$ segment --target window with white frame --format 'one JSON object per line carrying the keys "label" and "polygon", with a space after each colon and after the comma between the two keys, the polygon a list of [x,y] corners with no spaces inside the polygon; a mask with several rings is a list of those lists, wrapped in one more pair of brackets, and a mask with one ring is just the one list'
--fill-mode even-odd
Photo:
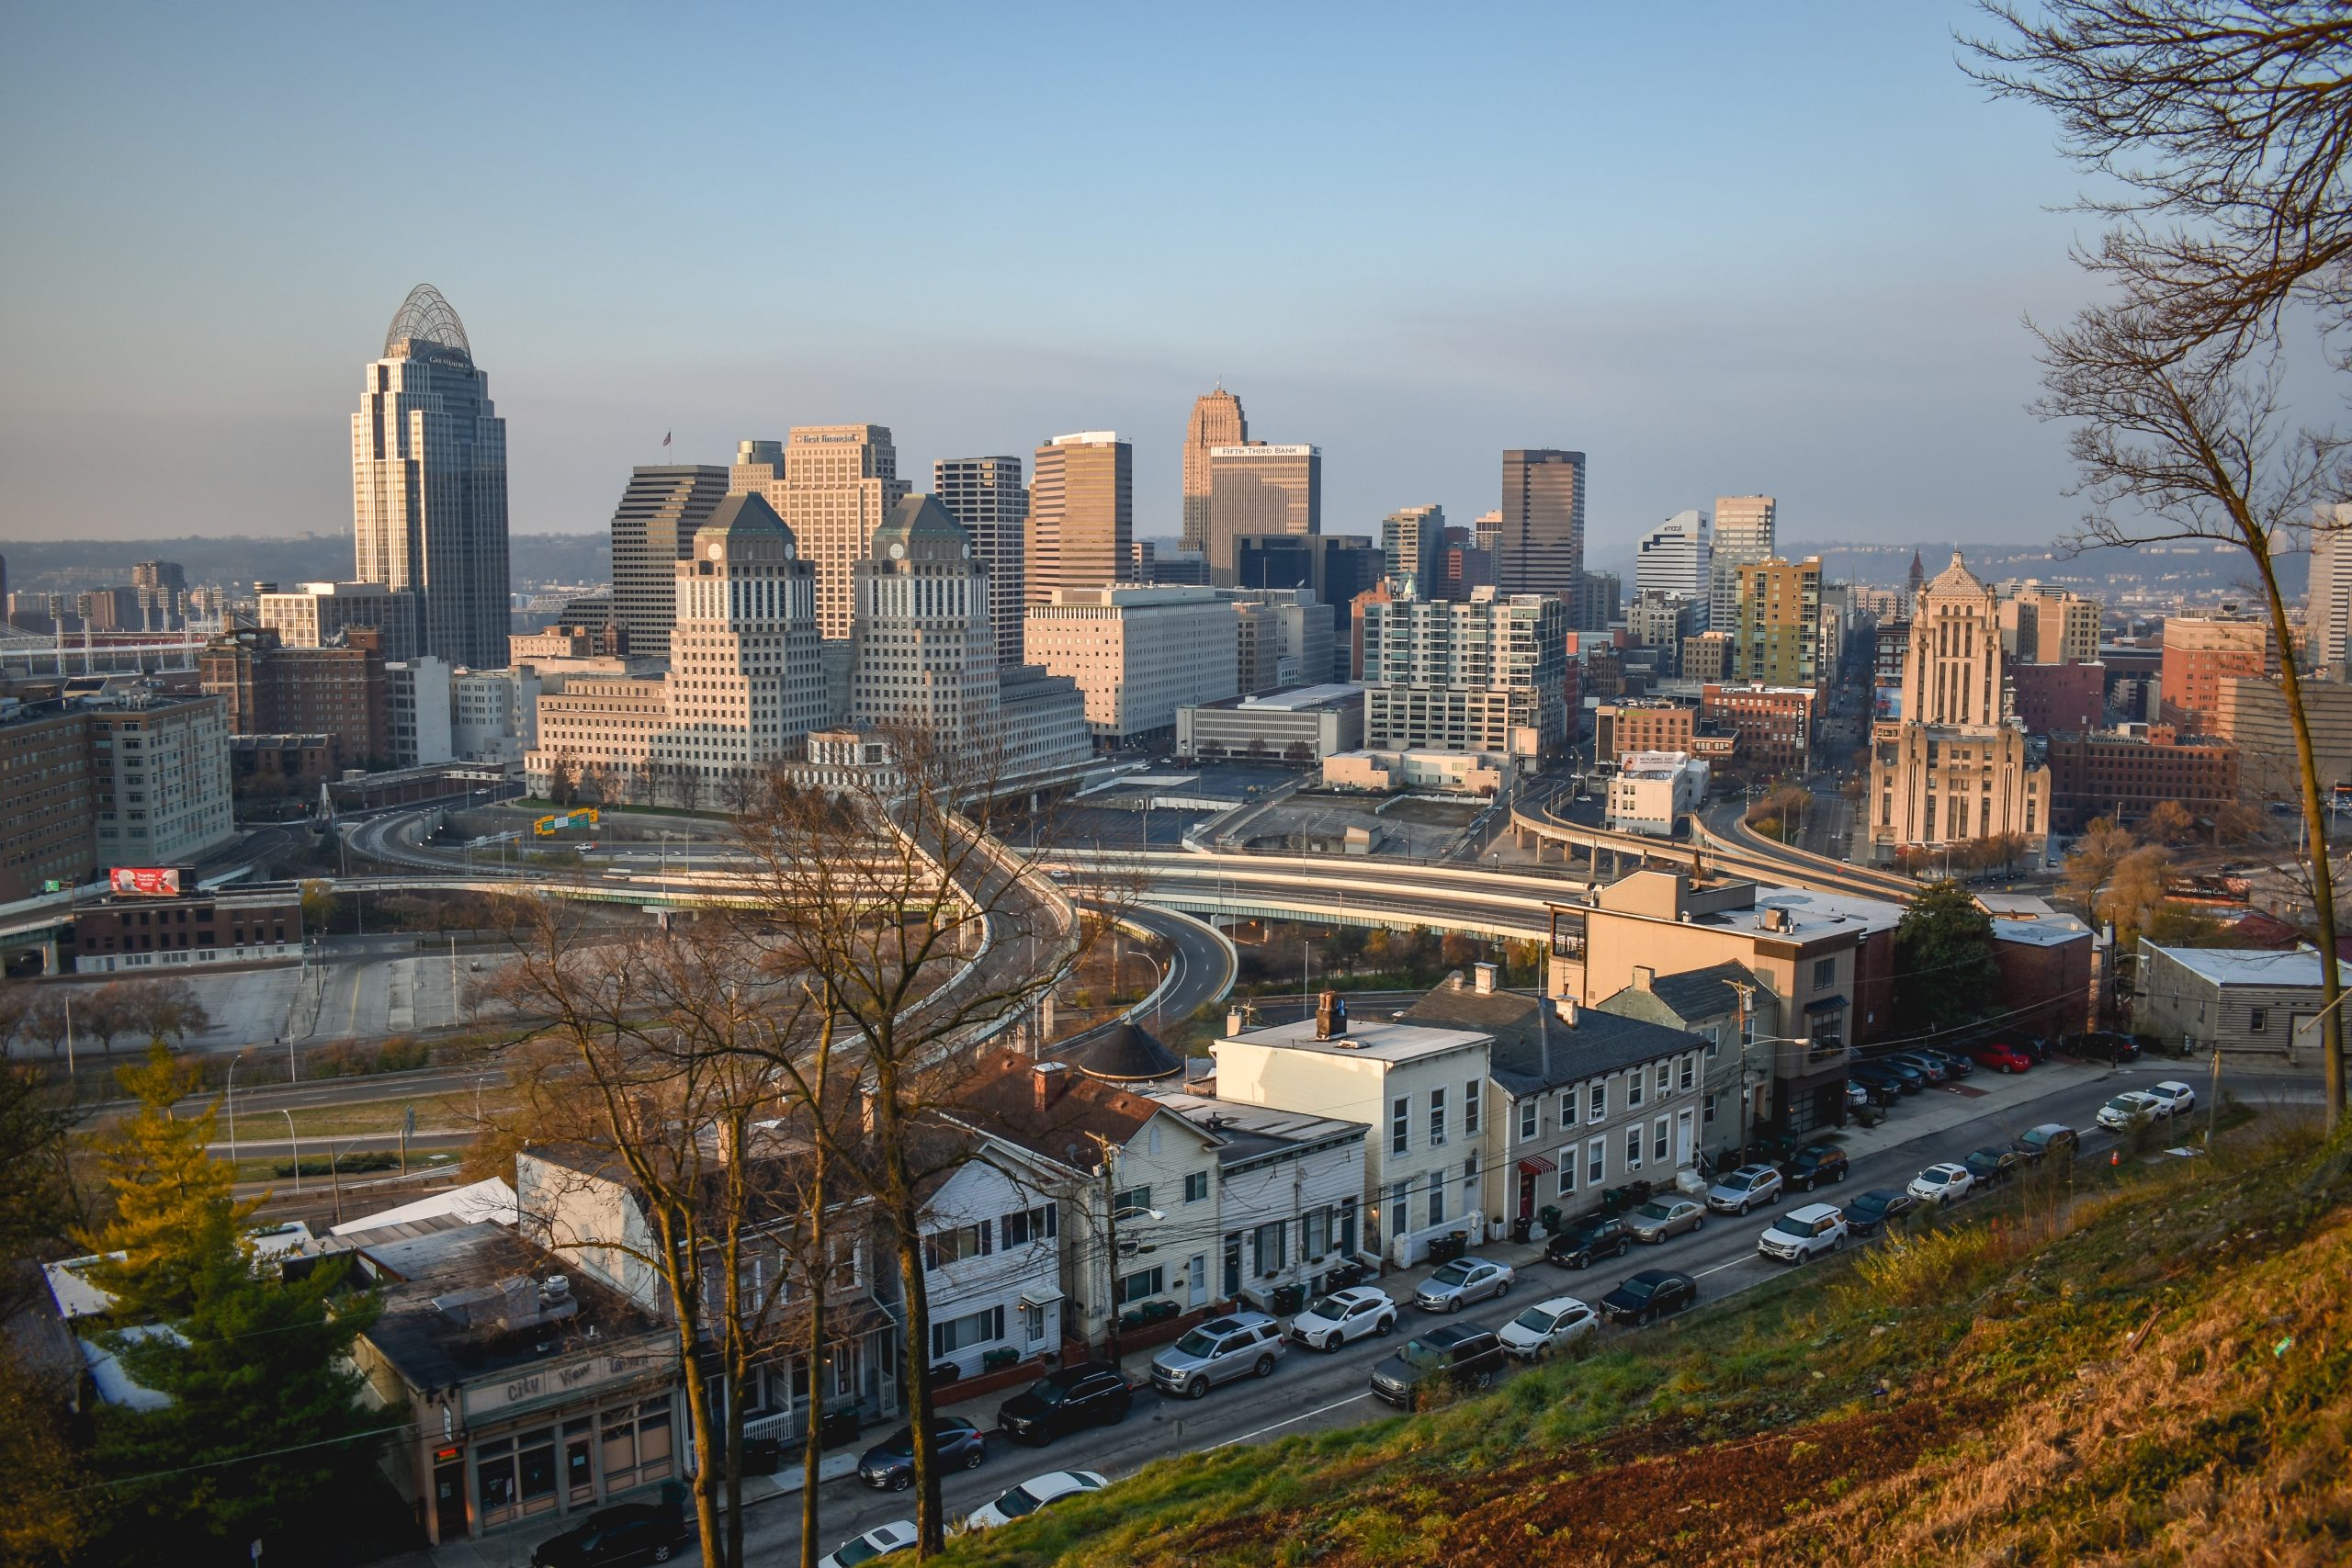
{"label": "window with white frame", "polygon": [[1577,1162],[1577,1149],[1574,1144],[1562,1146],[1557,1152],[1555,1161],[1557,1179],[1557,1191],[1562,1197],[1572,1193],[1576,1187],[1576,1169]]}
{"label": "window with white frame", "polygon": [[1119,1282],[1119,1301],[1122,1305],[1133,1303],[1164,1292],[1164,1269],[1158,1267],[1124,1276]]}
{"label": "window with white frame", "polygon": [[1712,1123],[1715,1119],[1719,1095],[1709,1092],[1702,1097],[1702,1123]]}
{"label": "window with white frame", "polygon": [[1692,1053],[1685,1053],[1680,1058],[1679,1089],[1683,1092],[1687,1092],[1694,1087],[1696,1068],[1696,1055]]}
{"label": "window with white frame", "polygon": [[1662,1116],[1655,1119],[1652,1157],[1657,1160],[1667,1159],[1668,1153],[1668,1134],[1669,1122],[1668,1118]]}
{"label": "window with white frame", "polygon": [[1712,1060],[1719,1055],[1723,1043],[1724,1026],[1719,1025],[1708,1032],[1705,1054]]}
{"label": "window with white frame", "polygon": [[1184,1189],[1184,1201],[1187,1204],[1204,1201],[1209,1196],[1210,1176],[1205,1170],[1186,1174]]}
{"label": "window with white frame", "polygon": [[1644,1075],[1641,1069],[1635,1068],[1624,1074],[1626,1092],[1625,1103],[1628,1110],[1636,1109],[1643,1103],[1644,1083]]}
{"label": "window with white frame", "polygon": [[1605,1179],[1606,1138],[1595,1137],[1587,1142],[1587,1161],[1586,1180],[1588,1187],[1598,1186]]}
{"label": "window with white frame", "polygon": [[1559,1125],[1565,1128],[1573,1125],[1577,1119],[1578,1104],[1578,1094],[1576,1087],[1572,1086],[1561,1091],[1558,1109]]}
{"label": "window with white frame", "polygon": [[1518,1141],[1522,1142],[1532,1141],[1537,1134],[1540,1100],[1531,1098],[1520,1101],[1518,1109]]}
{"label": "window with white frame", "polygon": [[970,1314],[932,1324],[932,1355],[934,1359],[943,1359],[960,1350],[1001,1340],[1004,1337],[1005,1311],[1001,1303]]}
{"label": "window with white frame", "polygon": [[1005,1250],[1053,1239],[1057,1235],[1057,1208],[1051,1203],[1008,1213],[999,1221],[1002,1246]]}
{"label": "window with white frame", "polygon": [[1480,1132],[1482,1097],[1480,1081],[1473,1079],[1464,1085],[1463,1130],[1465,1137],[1476,1137]]}
{"label": "window with white frame", "polygon": [[1447,1142],[1447,1091],[1442,1086],[1429,1090],[1429,1120],[1428,1141],[1430,1147],[1441,1147]]}
{"label": "window with white frame", "polygon": [[1593,1082],[1589,1088],[1586,1097],[1588,1104],[1587,1118],[1589,1122],[1598,1123],[1607,1120],[1608,1089],[1606,1080]]}
{"label": "window with white frame", "polygon": [[1409,1150],[1409,1122],[1410,1103],[1409,1097],[1396,1097],[1392,1103],[1390,1136],[1390,1151],[1392,1155],[1404,1155]]}
{"label": "window with white frame", "polygon": [[1663,1060],[1657,1064],[1656,1072],[1656,1089],[1657,1093],[1662,1096],[1668,1092],[1671,1089],[1673,1066],[1671,1061]]}
{"label": "window with white frame", "polygon": [[1627,1126],[1624,1151],[1624,1168],[1630,1171],[1640,1168],[1643,1156],[1643,1128],[1636,1122]]}

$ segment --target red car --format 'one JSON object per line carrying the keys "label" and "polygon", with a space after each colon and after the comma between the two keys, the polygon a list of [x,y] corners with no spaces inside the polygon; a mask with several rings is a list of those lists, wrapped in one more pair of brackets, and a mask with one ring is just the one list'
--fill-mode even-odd
{"label": "red car", "polygon": [[2032,1065],[2031,1058],[2013,1044],[1998,1040],[1987,1040],[1970,1044],[1964,1048],[1964,1054],[1978,1066],[2006,1073],[2026,1072]]}

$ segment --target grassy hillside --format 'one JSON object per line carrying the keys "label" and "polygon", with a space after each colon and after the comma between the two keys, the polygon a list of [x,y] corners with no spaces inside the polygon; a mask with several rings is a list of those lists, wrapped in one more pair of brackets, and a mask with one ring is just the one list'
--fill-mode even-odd
{"label": "grassy hillside", "polygon": [[1340,1432],[1158,1463],[1104,1495],[959,1545],[944,1561],[960,1564],[1208,1564],[2342,1562],[2352,1547],[2352,1148],[2258,1122],[2224,1134],[2216,1157],[2038,1177],[2002,1204],[1785,1278],[1669,1325],[1517,1378],[1495,1394]]}

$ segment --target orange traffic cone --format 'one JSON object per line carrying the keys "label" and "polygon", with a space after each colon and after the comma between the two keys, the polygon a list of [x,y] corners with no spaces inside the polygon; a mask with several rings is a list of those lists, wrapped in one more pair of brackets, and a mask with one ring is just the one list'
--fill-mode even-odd
{"label": "orange traffic cone", "polygon": [[2120,1168],[2120,1148],[2110,1150],[2110,1168]]}

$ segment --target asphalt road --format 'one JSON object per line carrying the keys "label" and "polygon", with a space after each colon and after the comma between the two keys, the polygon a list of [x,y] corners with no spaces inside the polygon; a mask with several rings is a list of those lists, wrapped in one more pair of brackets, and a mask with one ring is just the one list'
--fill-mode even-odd
{"label": "asphalt road", "polygon": [[[947,1475],[943,1495],[951,1517],[970,1511],[1023,1479],[1057,1469],[1086,1468],[1116,1478],[1170,1455],[1359,1424],[1394,1414],[1367,1392],[1370,1370],[1402,1341],[1368,1339],[1327,1355],[1291,1347],[1269,1379],[1227,1384],[1197,1401],[1163,1398],[1145,1386],[1125,1421],[1033,1450],[996,1434],[981,1468]],[[2097,1108],[2118,1090],[2180,1075],[2195,1082],[2201,1099],[2209,1086],[2205,1075],[2167,1062],[2111,1071],[2075,1070],[2054,1076],[2050,1092],[1856,1160],[1847,1182],[1738,1218],[1715,1214],[1701,1231],[1574,1272],[1541,1261],[1521,1264],[1518,1281],[1507,1298],[1467,1309],[1449,1322],[1498,1327],[1534,1303],[1562,1294],[1595,1302],[1623,1278],[1646,1267],[1668,1266],[1691,1274],[1701,1286],[1701,1308],[1785,1271],[1790,1266],[1760,1258],[1755,1245],[1774,1214],[1816,1201],[1836,1201],[1875,1187],[1901,1186],[1926,1166],[1989,1144],[2003,1144],[2035,1122],[2058,1120],[2086,1131],[2082,1159],[2103,1160],[2115,1140],[2091,1129]],[[888,1520],[912,1516],[908,1495],[874,1493],[853,1477],[826,1483],[821,1495],[825,1547]],[[747,1514],[747,1540],[752,1562],[786,1561],[797,1550],[799,1509],[796,1495],[763,1504]],[[2251,1104],[2317,1100],[2317,1080],[2273,1074],[2224,1074],[2224,1084]],[[1519,1263],[1540,1247],[1482,1247],[1480,1254]],[[1407,1335],[1431,1320],[1408,1307],[1399,1328]],[[1672,1332],[1665,1325],[1640,1330],[1603,1327],[1603,1337]],[[1140,1376],[1144,1358],[1129,1357],[1130,1375]],[[989,1413],[1006,1394],[980,1402]],[[1406,1294],[1393,1279],[1385,1286],[1401,1298]],[[865,1441],[887,1435],[873,1427]]]}

